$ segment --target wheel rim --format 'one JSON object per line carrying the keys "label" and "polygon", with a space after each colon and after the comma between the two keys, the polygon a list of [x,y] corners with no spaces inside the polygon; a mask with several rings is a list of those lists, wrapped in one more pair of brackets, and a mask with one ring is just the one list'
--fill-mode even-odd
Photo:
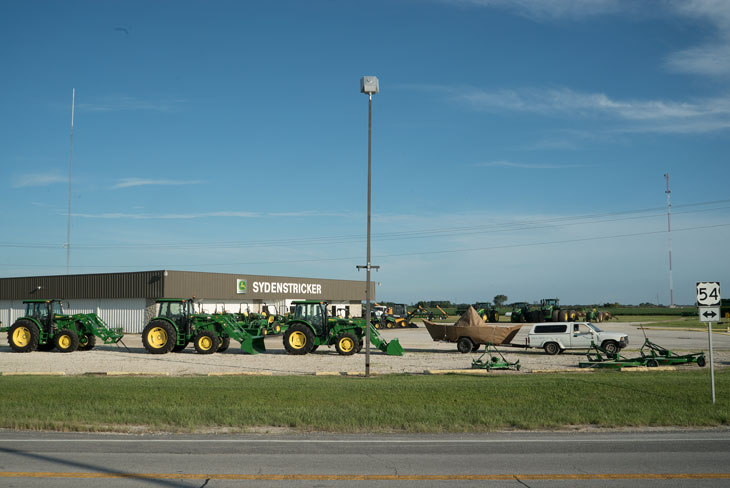
{"label": "wheel rim", "polygon": [[27,346],[30,342],[31,338],[30,330],[25,327],[19,327],[14,331],[13,336],[13,341],[17,347],[23,347]]}
{"label": "wheel rim", "polygon": [[67,349],[70,347],[71,343],[71,339],[69,335],[65,334],[64,334],[59,337],[58,342],[58,346],[62,349]]}
{"label": "wheel rim", "polygon": [[305,347],[307,340],[306,336],[303,332],[299,331],[294,331],[289,337],[289,342],[290,346],[296,349],[301,349]]}
{"label": "wheel rim", "polygon": [[349,337],[345,337],[340,339],[339,343],[340,349],[344,352],[349,352],[353,350],[355,346],[355,345],[354,341],[350,338]]}
{"label": "wheel rim", "polygon": [[201,336],[203,337],[199,338],[198,343],[200,349],[206,351],[210,350],[213,346],[213,339],[207,336]]}
{"label": "wheel rim", "polygon": [[167,343],[168,339],[167,332],[161,327],[155,327],[150,330],[147,337],[149,345],[154,348],[160,348],[164,347]]}

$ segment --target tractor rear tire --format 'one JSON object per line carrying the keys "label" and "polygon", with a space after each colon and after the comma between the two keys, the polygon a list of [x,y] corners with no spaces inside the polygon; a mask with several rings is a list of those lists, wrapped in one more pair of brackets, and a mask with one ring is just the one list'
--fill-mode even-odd
{"label": "tractor rear tire", "polygon": [[142,336],[143,345],[148,352],[152,354],[165,354],[171,352],[177,341],[177,333],[173,326],[167,322],[162,320],[158,320],[149,323],[143,331]]}
{"label": "tractor rear tire", "polygon": [[468,337],[463,337],[458,340],[457,345],[457,350],[462,353],[468,353],[472,351],[474,344],[472,340]]}
{"label": "tractor rear tire", "polygon": [[196,336],[194,340],[194,347],[199,354],[212,354],[216,352],[220,345],[220,339],[213,331],[205,330],[201,330]]}
{"label": "tractor rear tire", "polygon": [[557,343],[553,342],[549,342],[545,344],[544,345],[544,350],[546,354],[551,355],[555,355],[559,353],[560,351],[560,347]]}
{"label": "tractor rear tire", "polygon": [[79,337],[79,344],[78,351],[86,351],[91,350],[95,347],[96,343],[96,337],[92,334],[86,334]]}
{"label": "tractor rear tire", "polygon": [[225,352],[229,348],[231,339],[229,338],[231,337],[223,337],[221,341],[217,351],[219,353]]}
{"label": "tractor rear tire", "polygon": [[303,355],[312,351],[315,341],[314,334],[309,327],[301,323],[297,323],[289,327],[285,333],[283,339],[284,346],[288,354],[297,355]]}
{"label": "tractor rear tire", "polygon": [[27,320],[19,320],[11,326],[8,332],[8,342],[12,350],[16,352],[30,352],[39,348],[40,331],[37,325],[31,321]]}
{"label": "tractor rear tire", "polygon": [[[364,345],[364,339],[362,338],[360,338],[358,342],[356,353],[359,353],[362,349]],[[699,361],[698,359],[698,363],[699,365]]]}
{"label": "tractor rear tire", "polygon": [[76,332],[70,329],[63,329],[58,331],[54,337],[54,343],[59,352],[66,353],[74,352],[78,349],[79,345],[79,338]]}
{"label": "tractor rear tire", "polygon": [[346,356],[355,354],[359,340],[354,334],[350,333],[343,333],[336,338],[335,347],[339,355],[346,355]]}

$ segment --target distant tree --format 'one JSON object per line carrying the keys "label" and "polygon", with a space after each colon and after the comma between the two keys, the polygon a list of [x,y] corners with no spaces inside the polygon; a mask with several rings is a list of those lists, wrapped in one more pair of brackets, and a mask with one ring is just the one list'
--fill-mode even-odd
{"label": "distant tree", "polygon": [[509,298],[505,295],[501,294],[497,295],[493,298],[494,305],[497,307],[500,307],[504,305],[504,304],[508,299]]}

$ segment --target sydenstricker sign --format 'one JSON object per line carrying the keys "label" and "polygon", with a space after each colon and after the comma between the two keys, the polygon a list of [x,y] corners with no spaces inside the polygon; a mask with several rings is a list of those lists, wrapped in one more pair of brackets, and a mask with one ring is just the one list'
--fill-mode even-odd
{"label": "sydenstricker sign", "polygon": [[289,294],[304,295],[322,295],[322,289],[321,284],[313,283],[299,283],[277,282],[272,282],[254,281],[252,284],[252,289],[253,293]]}

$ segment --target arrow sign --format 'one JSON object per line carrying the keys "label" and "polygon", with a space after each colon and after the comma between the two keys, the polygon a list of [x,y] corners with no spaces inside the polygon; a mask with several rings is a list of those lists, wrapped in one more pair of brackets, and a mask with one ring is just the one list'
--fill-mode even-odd
{"label": "arrow sign", "polygon": [[720,315],[720,307],[704,307],[699,307],[700,322],[716,322]]}

